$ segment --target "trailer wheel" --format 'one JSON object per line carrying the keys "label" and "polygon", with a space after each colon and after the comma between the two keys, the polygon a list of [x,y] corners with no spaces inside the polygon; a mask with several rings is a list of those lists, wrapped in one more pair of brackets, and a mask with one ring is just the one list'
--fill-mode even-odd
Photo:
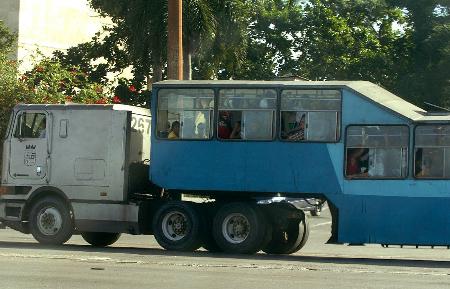
{"label": "trailer wheel", "polygon": [[74,226],[70,211],[64,202],[58,198],[52,197],[46,197],[36,202],[32,207],[29,216],[29,220],[30,232],[37,241],[43,244],[54,245],[59,245],[65,243],[72,235]]}
{"label": "trailer wheel", "polygon": [[270,225],[266,222],[265,218],[257,206],[244,203],[231,203],[225,205],[219,209],[213,221],[213,235],[219,247],[225,252],[241,254],[253,254],[260,250],[264,245],[267,239],[267,232],[270,228]]}
{"label": "trailer wheel", "polygon": [[204,249],[212,253],[222,252],[222,250],[218,245],[213,235],[213,219],[214,215],[216,212],[215,207],[208,205],[210,204],[204,204],[202,210],[203,216],[202,216],[205,221],[205,229],[203,237],[202,246]]}
{"label": "trailer wheel", "polygon": [[163,205],[156,213],[153,222],[153,230],[155,238],[160,246],[168,250],[185,251],[193,251],[197,249],[201,246],[204,226],[197,209],[193,204],[187,202],[177,201],[172,201]]}
{"label": "trailer wheel", "polygon": [[309,223],[305,215],[305,218],[301,220],[290,220],[287,230],[280,230],[274,229],[272,235],[272,239],[263,250],[265,252],[268,254],[291,254],[296,252],[300,250],[306,243],[309,236]]}
{"label": "trailer wheel", "polygon": [[82,232],[81,235],[82,237],[85,241],[93,246],[98,247],[105,247],[111,245],[117,241],[120,238],[121,234],[119,233],[96,232],[95,232]]}

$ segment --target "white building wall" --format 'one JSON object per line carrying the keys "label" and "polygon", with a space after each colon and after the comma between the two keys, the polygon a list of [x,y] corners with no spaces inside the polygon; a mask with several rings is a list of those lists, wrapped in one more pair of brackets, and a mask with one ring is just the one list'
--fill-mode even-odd
{"label": "white building wall", "polygon": [[96,32],[100,31],[103,25],[109,23],[108,19],[103,18],[90,8],[88,0],[0,0],[0,19],[4,20],[11,30],[18,32],[18,49],[16,53],[16,59],[22,61],[22,71],[31,67],[32,59],[38,50],[47,56],[56,50],[63,50],[81,43],[89,41],[93,37]]}

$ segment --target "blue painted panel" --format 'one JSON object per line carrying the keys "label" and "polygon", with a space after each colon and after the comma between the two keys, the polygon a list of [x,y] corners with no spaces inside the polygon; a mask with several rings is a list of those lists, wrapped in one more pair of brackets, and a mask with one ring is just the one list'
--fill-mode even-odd
{"label": "blue painted panel", "polygon": [[[151,175],[152,181],[168,189],[237,191],[244,192],[282,192],[333,193],[341,190],[333,167],[328,149],[326,144],[296,143],[264,142],[225,142],[217,141],[201,142],[193,141],[185,142],[156,140],[153,144],[152,166]],[[318,183],[326,177],[326,181],[318,187]]]}
{"label": "blue painted panel", "polygon": [[333,199],[339,207],[339,241],[346,243],[368,243],[391,244],[426,245],[450,245],[450,198],[404,197],[398,197],[343,195],[339,196],[335,195]]}
{"label": "blue painted panel", "polygon": [[346,126],[352,124],[407,124],[407,121],[401,117],[381,107],[369,100],[365,98],[355,94],[349,91],[344,90],[343,93],[342,121],[343,127],[343,133]]}

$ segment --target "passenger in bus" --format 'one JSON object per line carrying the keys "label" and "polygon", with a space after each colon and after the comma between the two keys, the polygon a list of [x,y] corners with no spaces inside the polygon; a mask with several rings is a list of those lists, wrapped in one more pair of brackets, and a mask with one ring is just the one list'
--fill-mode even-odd
{"label": "passenger in bus", "polygon": [[368,149],[364,148],[354,148],[352,149],[348,149],[347,152],[346,175],[346,176],[350,178],[355,177],[362,177],[367,176],[367,167],[363,166],[365,162],[364,158],[366,158],[368,153]]}
{"label": "passenger in bus", "polygon": [[433,173],[432,170],[432,162],[433,164],[432,154],[424,154],[422,147],[416,150],[415,165],[415,176],[418,178],[423,178],[435,176],[437,176],[440,174]]}
{"label": "passenger in bus", "polygon": [[232,139],[241,139],[241,121],[236,121],[235,123],[232,131],[229,138]]}
{"label": "passenger in bus", "polygon": [[230,118],[230,113],[227,111],[221,111],[219,112],[218,131],[218,137],[221,139],[229,139],[232,131],[231,123]]}
{"label": "passenger in bus", "polygon": [[196,125],[196,129],[195,134],[196,138],[205,139],[209,138],[208,137],[206,130],[206,124],[201,122]]}
{"label": "passenger in bus", "polygon": [[172,121],[171,129],[168,136],[168,139],[177,139],[179,138],[180,126],[180,122],[178,121],[174,121],[173,123]]}
{"label": "passenger in bus", "polygon": [[289,130],[286,134],[287,135],[287,139],[292,140],[305,140],[305,122],[306,114],[303,113],[299,119],[295,123],[293,128]]}

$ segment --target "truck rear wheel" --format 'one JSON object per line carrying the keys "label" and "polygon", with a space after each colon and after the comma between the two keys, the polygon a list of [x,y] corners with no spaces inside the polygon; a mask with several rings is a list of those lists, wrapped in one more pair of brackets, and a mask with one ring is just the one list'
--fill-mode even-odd
{"label": "truck rear wheel", "polygon": [[120,238],[121,234],[119,233],[96,232],[82,232],[81,235],[84,240],[93,246],[98,247],[105,247],[111,245],[117,241]]}
{"label": "truck rear wheel", "polygon": [[43,244],[58,245],[65,243],[72,236],[73,230],[73,221],[69,209],[61,199],[53,197],[46,197],[39,200],[32,206],[29,216],[29,220],[30,232],[37,241]]}
{"label": "truck rear wheel", "polygon": [[246,254],[253,254],[260,250],[266,243],[270,224],[266,221],[264,216],[257,206],[245,203],[229,203],[220,208],[214,218],[213,225],[213,235],[218,246],[224,251],[229,253]]}
{"label": "truck rear wheel", "polygon": [[191,203],[179,201],[172,201],[165,204],[156,212],[153,224],[153,230],[155,238],[160,246],[168,250],[187,251],[193,251],[197,249],[201,246],[204,227],[198,211],[195,205]]}
{"label": "truck rear wheel", "polygon": [[301,220],[289,220],[288,228],[284,230],[274,229],[272,235],[272,239],[263,250],[265,252],[268,254],[291,254],[296,252],[302,248],[305,245],[309,235],[309,225],[308,221],[305,215],[305,218]]}

